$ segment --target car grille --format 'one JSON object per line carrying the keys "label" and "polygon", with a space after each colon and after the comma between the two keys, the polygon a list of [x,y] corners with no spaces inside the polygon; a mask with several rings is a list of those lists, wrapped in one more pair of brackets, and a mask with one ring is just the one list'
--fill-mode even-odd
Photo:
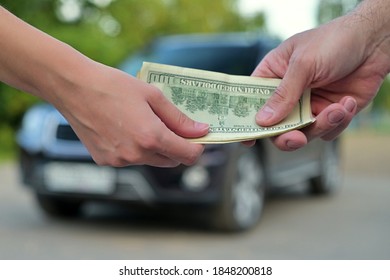
{"label": "car grille", "polygon": [[66,125],[60,125],[57,127],[56,138],[59,139],[69,141],[80,141],[76,134],[71,127],[72,126]]}

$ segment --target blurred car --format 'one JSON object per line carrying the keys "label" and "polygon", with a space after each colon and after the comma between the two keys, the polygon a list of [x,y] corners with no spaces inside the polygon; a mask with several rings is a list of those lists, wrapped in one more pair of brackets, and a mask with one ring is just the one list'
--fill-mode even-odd
{"label": "blurred car", "polygon": [[[268,139],[258,140],[254,147],[248,148],[239,143],[206,146],[205,151],[198,163],[188,167],[182,165],[171,169],[146,166],[131,166],[123,168],[113,168],[94,164],[88,152],[62,115],[49,104],[42,104],[32,107],[25,115],[17,139],[20,150],[20,170],[24,183],[32,189],[40,206],[47,214],[55,216],[77,216],[80,212],[83,204],[90,201],[108,201],[160,206],[165,205],[186,206],[193,205],[205,212],[203,217],[215,228],[232,231],[244,230],[255,226],[261,217],[266,191],[278,188],[291,186],[300,182],[308,182],[312,193],[323,194],[331,192],[339,186],[339,141],[325,142],[318,140],[312,142],[304,148],[293,152],[283,152],[276,149]],[[246,33],[211,35],[182,35],[162,37],[125,61],[120,68],[133,75],[139,70],[143,61],[148,61],[241,75],[250,75],[263,56],[278,44],[276,40],[263,36]]]}

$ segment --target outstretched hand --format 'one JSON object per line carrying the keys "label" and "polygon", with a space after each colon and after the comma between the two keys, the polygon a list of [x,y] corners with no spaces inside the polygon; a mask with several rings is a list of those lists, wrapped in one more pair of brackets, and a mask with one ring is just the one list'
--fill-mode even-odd
{"label": "outstretched hand", "polygon": [[[86,76],[82,82],[85,86],[83,94],[83,104],[78,103],[79,99],[66,98],[65,106],[57,107],[67,119],[79,137],[91,154],[95,162],[102,165],[121,166],[139,164],[144,164],[161,167],[173,167],[181,164],[190,165],[195,163],[203,151],[203,145],[194,144],[183,138],[201,137],[208,133],[208,125],[199,123],[190,119],[181,112],[156,88],[118,70],[96,63],[95,74],[89,82]],[[94,87],[88,88],[92,83]]]}
{"label": "outstretched hand", "polygon": [[319,137],[325,140],[331,140],[337,137],[348,125],[354,116],[374,98],[390,67],[389,41],[382,41],[376,45],[367,42],[369,36],[364,36],[364,30],[356,28],[347,18],[340,18],[318,28],[294,35],[268,54],[261,62],[252,74],[254,76],[284,79],[276,91],[256,116],[256,120],[259,125],[266,126],[276,124],[288,115],[296,104],[305,88],[311,88],[311,106],[316,122],[306,128],[289,132],[273,138],[274,144],[282,150],[294,150],[303,146],[312,139]]}

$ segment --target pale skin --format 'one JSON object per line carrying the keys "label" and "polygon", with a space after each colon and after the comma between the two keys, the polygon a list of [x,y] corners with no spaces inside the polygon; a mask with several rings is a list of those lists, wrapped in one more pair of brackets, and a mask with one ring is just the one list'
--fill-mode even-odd
{"label": "pale skin", "polygon": [[89,151],[96,163],[100,165],[120,166],[144,164],[161,167],[174,167],[180,164],[191,165],[196,162],[204,150],[204,146],[191,143],[184,138],[201,137],[208,133],[208,125],[196,122],[188,118],[166,99],[158,89],[114,68],[104,65],[90,59],[69,46],[34,28],[0,7],[0,81],[39,97],[54,105],[65,117]]}
{"label": "pale skin", "polygon": [[368,105],[376,95],[385,77],[390,71],[390,6],[390,0],[364,0],[355,10],[344,16],[334,20],[317,28],[294,35],[268,54],[260,63],[254,71],[252,76],[283,78],[282,82],[274,94],[256,116],[256,120],[259,125],[266,126],[275,124],[287,116],[297,102],[305,88],[312,88],[312,111],[316,119],[315,123],[301,130],[292,131],[273,138],[274,143],[280,150],[291,151],[303,147],[312,139],[319,138],[326,140],[331,140],[337,137],[348,125],[356,114]]}

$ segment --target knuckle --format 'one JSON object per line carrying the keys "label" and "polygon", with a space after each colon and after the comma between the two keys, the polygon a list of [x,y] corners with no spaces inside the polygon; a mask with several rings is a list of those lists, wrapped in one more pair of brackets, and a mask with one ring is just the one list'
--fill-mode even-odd
{"label": "knuckle", "polygon": [[159,137],[157,131],[155,130],[150,129],[146,129],[141,133],[140,133],[138,141],[138,145],[144,150],[154,151],[158,149],[159,149],[161,141],[161,137]]}
{"label": "knuckle", "polygon": [[94,162],[99,166],[123,167],[130,165],[141,164],[143,163],[143,159],[144,159],[143,153],[137,150],[133,150],[133,149],[130,150],[125,148],[123,149],[118,148],[116,151],[109,154],[105,156],[101,156],[98,158],[93,158]]}
{"label": "knuckle", "polygon": [[94,162],[99,166],[106,166],[119,167],[121,164],[118,159],[117,159],[114,157],[106,157],[108,158],[104,158],[94,159]]}
{"label": "knuckle", "polygon": [[131,162],[130,162],[126,160],[119,158],[113,160],[112,161],[109,165],[113,167],[123,167],[128,165],[132,163],[133,164],[135,163]]}
{"label": "knuckle", "polygon": [[190,166],[195,164],[199,159],[203,151],[203,149],[199,150],[194,150],[186,156],[184,162],[183,160],[183,164]]}
{"label": "knuckle", "polygon": [[95,164],[99,166],[103,166],[107,165],[106,161],[99,158],[93,158],[93,160],[95,163]]}
{"label": "knuckle", "polygon": [[273,94],[272,98],[272,102],[277,106],[282,105],[286,106],[289,109],[293,108],[295,105],[294,99],[293,101],[288,94],[288,91],[284,84],[280,84],[276,89]]}
{"label": "knuckle", "polygon": [[178,111],[177,116],[177,120],[178,124],[181,128],[182,125],[183,127],[187,125],[191,120],[184,114],[180,111]]}
{"label": "knuckle", "polygon": [[123,167],[131,165],[137,165],[144,164],[146,155],[142,151],[138,150],[133,151],[135,150],[128,151],[130,150],[126,150],[121,152],[119,156],[112,160],[111,165],[111,166],[116,167]]}
{"label": "knuckle", "polygon": [[96,153],[92,152],[94,153],[90,153],[93,161],[94,161],[96,165],[101,166],[105,166],[110,165],[111,160],[110,157],[105,156],[105,154],[100,153]]}
{"label": "knuckle", "polygon": [[150,100],[154,101],[155,103],[159,104],[159,103],[164,101],[165,97],[162,92],[162,91],[155,87],[151,87],[151,90],[147,93],[149,93],[149,96]]}
{"label": "knuckle", "polygon": [[[126,164],[122,165],[122,166],[129,165],[134,165],[143,164],[143,157],[141,153],[129,153],[127,154],[126,154],[122,162]],[[119,165],[118,167],[120,167]]]}
{"label": "knuckle", "polygon": [[302,71],[306,71],[310,69],[314,63],[315,61],[313,57],[309,55],[305,54],[301,52],[298,52],[297,54],[291,57],[290,64],[295,66],[297,70],[298,69],[302,69]]}
{"label": "knuckle", "polygon": [[285,88],[284,84],[280,84],[275,90],[273,94],[273,98],[274,102],[281,103],[285,103],[285,101],[287,101],[286,93],[287,91],[286,86]]}
{"label": "knuckle", "polygon": [[189,166],[194,165],[198,160],[198,156],[194,154],[194,155],[189,156],[186,161],[185,164]]}

